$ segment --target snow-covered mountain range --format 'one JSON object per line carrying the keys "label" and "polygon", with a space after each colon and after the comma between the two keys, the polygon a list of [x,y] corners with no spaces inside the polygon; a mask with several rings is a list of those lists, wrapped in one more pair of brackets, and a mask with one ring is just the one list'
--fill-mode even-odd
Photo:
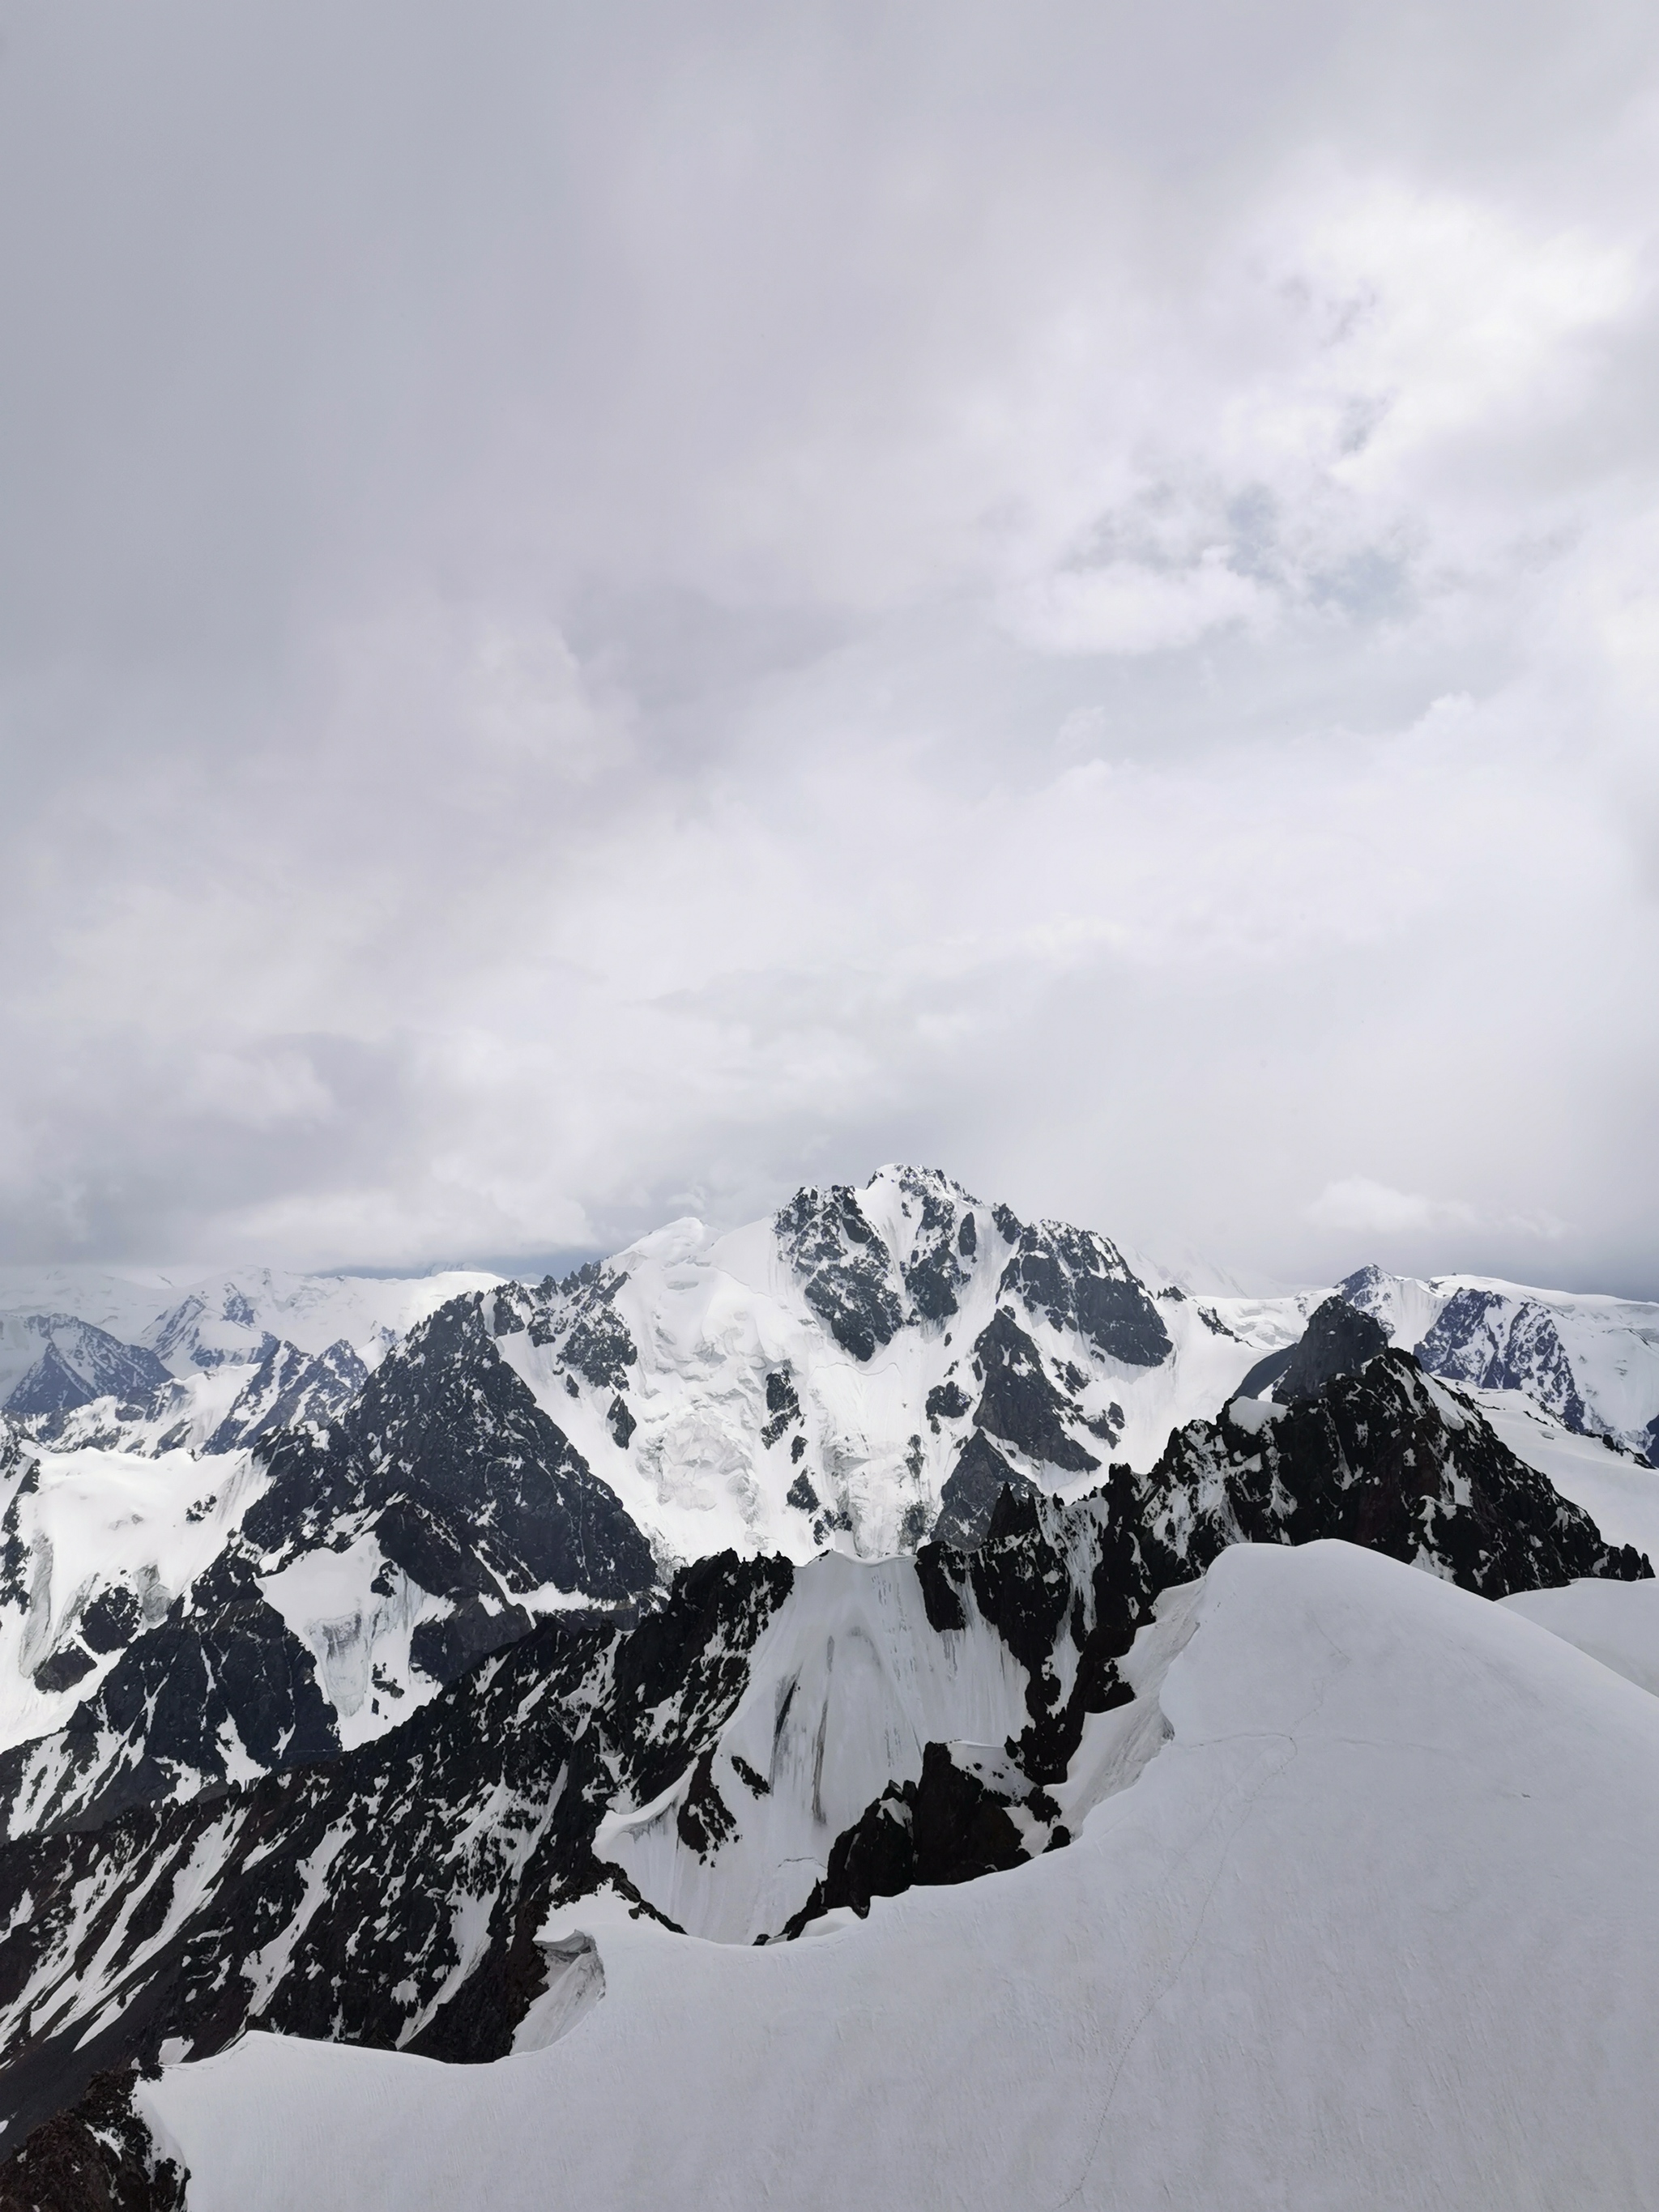
{"label": "snow-covered mountain range", "polygon": [[1231,1547],[1358,1545],[1534,1615],[1632,1674],[1630,1608],[1659,1548],[1659,1309],[1455,1278],[1419,1284],[1364,1267],[1340,1284],[1262,1298],[1202,1295],[1090,1230],[1021,1220],[933,1172],[890,1167],[863,1188],[805,1188],[773,1219],[723,1237],[681,1222],[562,1280],[226,1278],[206,1286],[82,1285],[60,1273],[0,1324],[15,1374],[0,1439],[0,2108],[17,2141],[38,2122],[70,2164],[137,2159],[134,2205],[166,2203],[159,2115],[99,2070],[224,2051],[251,2026],[453,2059],[503,2060],[567,2034],[606,1986],[592,1925],[649,1920],[717,1945],[775,1944],[871,1914],[872,1899],[1049,1861],[1158,1762],[1170,1725],[1158,1691]]}
{"label": "snow-covered mountain range", "polygon": [[[148,1713],[163,1662],[180,1714],[166,1758],[214,1782],[322,1744],[353,1744],[392,1724],[465,1662],[556,1608],[638,1599],[676,1565],[727,1548],[805,1560],[827,1546],[866,1558],[913,1550],[930,1534],[970,1541],[1005,1482],[1072,1498],[1097,1486],[1114,1462],[1150,1468],[1175,1427],[1274,1384],[1325,1292],[1205,1298],[1139,1273],[1103,1236],[1055,1222],[1027,1224],[935,1173],[892,1167],[862,1188],[803,1189],[775,1218],[722,1237],[681,1221],[558,1284],[453,1275],[407,1283],[254,1275],[168,1296],[126,1346],[79,1316],[12,1315],[9,1340],[40,1349],[13,1388],[9,1474],[0,1479],[0,1750],[64,1733],[105,1747],[83,1771],[158,1785],[118,1714],[143,1675]],[[1617,1540],[1659,1547],[1658,1488],[1637,1462],[1659,1418],[1659,1310],[1450,1279],[1424,1285],[1363,1268],[1339,1295],[1431,1370],[1474,1389],[1513,1449],[1587,1505]],[[520,1469],[519,1537],[507,1534],[494,1467],[507,1452]],[[93,1279],[89,1309],[114,1319],[109,1279]],[[60,1369],[76,1377],[75,1403],[46,1403]],[[596,1512],[608,1530],[590,1559],[581,1531]],[[14,1782],[14,1826],[38,1797]],[[474,1520],[488,1496],[495,1520],[485,1541]]]}

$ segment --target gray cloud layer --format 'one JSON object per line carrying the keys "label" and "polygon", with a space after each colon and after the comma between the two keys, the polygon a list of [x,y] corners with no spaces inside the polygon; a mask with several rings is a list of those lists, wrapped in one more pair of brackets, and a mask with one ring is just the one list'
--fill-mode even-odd
{"label": "gray cloud layer", "polygon": [[1656,21],[1641,6],[1099,8],[257,4],[0,0],[0,740],[1,1238],[9,1256],[399,1265],[615,1241],[673,1210],[741,1218],[797,1180],[920,1155],[1022,1204],[1298,1276],[1380,1257],[1656,1291],[1659,884],[1659,377],[1655,366]]}

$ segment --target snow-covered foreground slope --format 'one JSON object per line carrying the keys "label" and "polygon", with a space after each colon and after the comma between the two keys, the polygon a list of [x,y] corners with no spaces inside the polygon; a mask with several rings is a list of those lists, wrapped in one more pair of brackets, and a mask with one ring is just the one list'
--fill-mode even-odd
{"label": "snow-covered foreground slope", "polygon": [[1235,1547],[1212,1566],[1192,1610],[1190,1640],[1150,1680],[1168,1737],[1133,1779],[1095,1806],[1070,1848],[981,1881],[877,1901],[866,1919],[764,1949],[702,1942],[575,1907],[549,1931],[580,1981],[559,2040],[482,2068],[260,2035],[138,2087],[139,2103],[190,2169],[189,2212],[416,2212],[592,2205],[1010,2207],[1444,2208],[1449,2212],[1646,2205],[1659,2157],[1650,2055],[1659,2039],[1659,1900],[1650,1856],[1659,1823],[1659,1702],[1515,1613],[1345,1545]]}
{"label": "snow-covered foreground slope", "polygon": [[1501,1601],[1516,1613],[1573,1644],[1626,1679],[1659,1697],[1659,1581],[1616,1585],[1602,1580],[1577,1580],[1564,1587],[1516,1594]]}

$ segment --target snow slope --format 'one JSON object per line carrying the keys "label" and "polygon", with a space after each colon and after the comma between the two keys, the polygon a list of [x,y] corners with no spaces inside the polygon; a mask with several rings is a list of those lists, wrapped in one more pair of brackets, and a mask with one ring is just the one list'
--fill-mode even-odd
{"label": "snow slope", "polygon": [[1659,1563],[1659,1470],[1607,1449],[1599,1437],[1576,1434],[1544,1413],[1519,1391],[1475,1390],[1469,1393],[1498,1436],[1517,1456],[1547,1476],[1559,1492],[1588,1511],[1610,1542],[1632,1544]]}
{"label": "snow slope", "polygon": [[484,2067],[260,2036],[139,2087],[140,2105],[191,2169],[190,2212],[538,2211],[550,2203],[815,2208],[1228,2207],[1230,2212],[1493,2212],[1646,2205],[1659,2155],[1650,2055],[1659,2035],[1659,1897],[1650,1864],[1659,1820],[1659,1701],[1511,1611],[1345,1545],[1235,1547],[1218,1559],[1191,1602],[1190,1638],[1142,1677],[1168,1738],[1131,1780],[1095,1805],[1073,1844],[1004,1875],[875,1903],[867,1919],[766,1948],[696,1940],[578,1905],[548,1929],[555,1965],[580,1977],[558,2039]]}
{"label": "snow slope", "polygon": [[[245,1451],[203,1462],[179,1450],[151,1459],[88,1449],[66,1454],[42,1451],[0,1468],[0,1518],[21,1542],[28,1560],[25,1606],[0,1605],[0,1748],[60,1728],[112,1668],[134,1632],[161,1623],[173,1601],[217,1559],[249,1506],[266,1487],[266,1476]],[[132,1623],[112,1622],[112,1634],[87,1642],[76,1635],[97,1602],[114,1595]],[[55,1690],[43,1662],[68,1646],[81,1668]]]}
{"label": "snow slope", "polygon": [[1577,1580],[1564,1587],[1516,1594],[1500,1601],[1523,1617],[1566,1640],[1633,1683],[1659,1697],[1659,1580],[1616,1585],[1602,1580]]}

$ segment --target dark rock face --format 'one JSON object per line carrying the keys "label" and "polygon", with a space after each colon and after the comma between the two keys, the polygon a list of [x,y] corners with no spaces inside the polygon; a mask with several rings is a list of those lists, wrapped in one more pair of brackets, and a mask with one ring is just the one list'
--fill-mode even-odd
{"label": "dark rock face", "polygon": [[410,1647],[412,1664],[434,1680],[447,1684],[461,1677],[483,1656],[507,1647],[531,1632],[534,1618],[523,1608],[511,1606],[489,1607],[477,1593],[465,1597],[446,1618],[421,1621],[411,1634]]}
{"label": "dark rock face", "polygon": [[684,1771],[691,1755],[730,1715],[748,1682],[747,1654],[793,1585],[793,1568],[778,1556],[743,1560],[729,1551],[695,1564],[677,1576],[665,1604],[642,1621],[617,1649],[605,1730],[619,1778],[641,1803],[656,1796]]}
{"label": "dark rock face", "polygon": [[38,2128],[0,2172],[0,2212],[185,2212],[188,2174],[161,2154],[131,2101],[135,2075],[123,2069],[94,2076],[75,2111],[58,2114]]}
{"label": "dark rock face", "polygon": [[5,1411],[15,1418],[33,1419],[63,1414],[109,1395],[122,1400],[142,1399],[172,1382],[169,1372],[152,1352],[121,1341],[103,1330],[68,1315],[29,1315],[23,1324],[42,1339],[42,1355],[15,1386],[6,1401]]}
{"label": "dark rock face", "polygon": [[1239,1385],[1239,1396],[1255,1397],[1271,1385],[1274,1399],[1281,1404],[1316,1395],[1338,1375],[1355,1373],[1388,1346],[1388,1334],[1378,1321],[1334,1294],[1313,1311],[1301,1340],[1255,1365]]}
{"label": "dark rock face", "polygon": [[21,1441],[3,1417],[0,1415],[0,1476],[8,1479],[21,1468],[21,1479],[0,1523],[0,1604],[11,1605],[26,1611],[28,1606],[29,1554],[21,1533],[20,1506],[21,1499],[38,1492],[40,1480],[39,1461],[25,1452]]}
{"label": "dark rock face", "polygon": [[1471,1403],[1438,1397],[1412,1354],[1389,1349],[1357,1374],[1336,1376],[1316,1395],[1247,1421],[1237,1401],[1213,1423],[1194,1423],[1174,1434],[1135,1504],[1145,1540],[1180,1549],[1198,1572],[1230,1541],[1347,1540],[1405,1561],[1431,1564],[1465,1588],[1492,1598],[1588,1577],[1638,1580],[1652,1571],[1639,1553],[1604,1544],[1590,1517],[1507,1449]]}
{"label": "dark rock face", "polygon": [[[155,2058],[162,2040],[177,2036],[199,2056],[222,2047],[252,2021],[288,2033],[410,2048],[441,2057],[484,2059],[502,2055],[543,1974],[533,1938],[562,1879],[590,1885],[598,1878],[585,1844],[599,1810],[571,1761],[578,1717],[571,1704],[601,1667],[614,1631],[549,1623],[434,1701],[390,1737],[324,1765],[270,1775],[249,1788],[161,1809],[137,1808],[99,1832],[30,1836],[0,1856],[0,1912],[12,1912],[27,1890],[33,1905],[0,1950],[0,2005],[14,2000],[32,1976],[40,1994],[29,2015],[9,2021],[0,2105],[13,2136],[70,2100],[100,2069]],[[119,2018],[82,2045],[90,2014],[62,2021],[84,1942],[120,1934],[110,1978],[125,1987]],[[269,1988],[255,1966],[260,1951],[288,1929],[294,1944],[286,1968]],[[468,1972],[458,1920],[483,1908],[489,1928],[482,1954]],[[325,1877],[320,1898],[307,1892],[312,1874]]]}
{"label": "dark rock face", "polygon": [[958,1384],[951,1378],[929,1390],[924,1406],[925,1415],[934,1432],[938,1434],[940,1419],[957,1419],[968,1414],[970,1402]]}
{"label": "dark rock face", "polygon": [[1659,1416],[1656,1416],[1646,1430],[1646,1455],[1649,1465],[1659,1470]]}
{"label": "dark rock face", "polygon": [[591,1261],[559,1281],[550,1275],[535,1285],[503,1283],[489,1299],[487,1332],[497,1339],[527,1330],[531,1343],[552,1349],[556,1366],[566,1371],[567,1387],[574,1390],[578,1375],[597,1390],[609,1389],[620,1397],[626,1390],[639,1353],[617,1302],[629,1277],[611,1262]]}
{"label": "dark rock face", "polygon": [[[333,1717],[317,1684],[312,1656],[260,1594],[248,1560],[228,1555],[172,1607],[164,1622],[132,1643],[58,1734],[0,1753],[0,1802],[14,1822],[21,1808],[40,1829],[97,1826],[130,1807],[182,1790],[191,1795],[225,1783],[228,1774],[227,1741],[238,1742],[249,1758],[269,1767],[328,1757],[340,1748]],[[88,1657],[76,1676],[91,1670]]]}
{"label": "dark rock face", "polygon": [[638,1425],[625,1399],[618,1392],[613,1396],[607,1415],[607,1425],[613,1439],[618,1449],[625,1451]]}
{"label": "dark rock face", "polygon": [[1297,1347],[1297,1344],[1291,1344],[1266,1356],[1249,1369],[1237,1387],[1237,1396],[1253,1398],[1258,1397],[1275,1385],[1289,1367]]}
{"label": "dark rock face", "polygon": [[964,1441],[951,1473],[941,1489],[939,1512],[933,1531],[936,1541],[969,1549],[981,1542],[998,1500],[1006,1488],[1023,1493],[1034,1488],[1028,1478],[1011,1466],[994,1448],[983,1431],[977,1429]]}
{"label": "dark rock face", "polygon": [[1123,1408],[1114,1401],[1100,1415],[1085,1421],[1085,1425],[1090,1433],[1098,1438],[1109,1448],[1116,1443],[1122,1433],[1126,1419]]}
{"label": "dark rock face", "polygon": [[914,1207],[920,1217],[911,1250],[901,1268],[904,1288],[916,1315],[924,1322],[944,1322],[958,1311],[957,1291],[967,1281],[976,1248],[976,1234],[972,1211],[959,1213],[958,1200],[973,1203],[943,1176],[924,1177],[906,1170],[900,1182],[907,1207]]}
{"label": "dark rock face", "polygon": [[624,1389],[629,1370],[637,1363],[637,1352],[625,1322],[617,1310],[614,1300],[629,1279],[609,1265],[592,1261],[554,1287],[550,1278],[541,1287],[544,1310],[530,1322],[532,1342],[555,1344],[566,1364],[597,1388]]}
{"label": "dark rock face", "polygon": [[766,1376],[766,1400],[768,1418],[761,1431],[761,1441],[769,1450],[779,1442],[792,1425],[799,1423],[802,1418],[799,1399],[793,1379],[786,1371],[773,1371]]}
{"label": "dark rock face", "polygon": [[1028,1227],[999,1208],[998,1227],[1018,1247],[1004,1270],[1000,1288],[1022,1298],[1032,1311],[1043,1313],[1055,1328],[1073,1328],[1105,1355],[1133,1366],[1154,1366],[1168,1358],[1173,1346],[1148,1292],[1109,1241],[1096,1233],[1048,1221]]}
{"label": "dark rock face", "polygon": [[56,1693],[68,1689],[94,1669],[96,1662],[89,1652],[71,1643],[62,1646],[33,1670],[33,1679],[37,1687],[45,1692]]}
{"label": "dark rock face", "polygon": [[886,1244],[866,1220],[852,1188],[837,1185],[823,1191],[812,1186],[802,1188],[776,1218],[774,1230],[785,1255],[800,1281],[807,1304],[829,1327],[836,1341],[856,1359],[868,1361],[878,1347],[890,1342],[904,1321],[903,1309],[891,1282],[892,1257]]}
{"label": "dark rock face", "polygon": [[142,1620],[142,1608],[133,1591],[124,1584],[115,1584],[99,1594],[82,1613],[80,1626],[81,1638],[91,1651],[101,1655],[121,1648],[133,1639]]}
{"label": "dark rock face", "polygon": [[809,1479],[803,1472],[796,1475],[786,1494],[786,1504],[797,1510],[810,1514],[816,1514],[820,1509],[821,1502]]}
{"label": "dark rock face", "polygon": [[1066,1415],[1079,1418],[1078,1407],[1062,1396],[1045,1374],[1036,1346],[1006,1310],[1000,1308],[973,1346],[975,1362],[983,1373],[983,1391],[974,1418],[976,1427],[1066,1473],[1089,1473],[1101,1463],[1079,1443],[1066,1425]]}
{"label": "dark rock face", "polygon": [[378,1530],[384,1551],[426,1590],[456,1599],[496,1596],[495,1579],[513,1591],[550,1583],[601,1599],[624,1600],[652,1586],[655,1573],[648,1545],[609,1486],[599,1479],[495,1352],[476,1296],[455,1299],[422,1323],[380,1366],[343,1419],[317,1439],[306,1432],[287,1432],[271,1450],[272,1486],[250,1510],[242,1526],[246,1542],[267,1554],[291,1556],[316,1542],[348,1514]]}
{"label": "dark rock face", "polygon": [[1382,1319],[1387,1309],[1387,1279],[1381,1267],[1374,1263],[1368,1263],[1340,1280],[1334,1287],[1336,1293],[1358,1310],[1368,1313],[1374,1318]]}
{"label": "dark rock face", "polygon": [[1548,1309],[1534,1301],[1513,1301],[1497,1292],[1471,1288],[1455,1291],[1418,1347],[1418,1356],[1426,1370],[1473,1388],[1522,1390],[1575,1433],[1586,1432],[1586,1411],[1571,1364]]}
{"label": "dark rock face", "polygon": [[[31,1834],[0,1855],[0,2099],[14,2136],[71,2102],[100,2069],[155,2058],[163,2039],[180,2038],[197,2057],[222,2048],[248,2025],[471,2062],[500,2057],[545,1978],[536,1936],[553,1904],[625,1877],[594,1859],[591,1841],[606,1805],[620,1789],[647,1797],[702,1759],[748,1683],[748,1653],[793,1583],[787,1562],[726,1555],[684,1571],[659,1610],[624,1637],[609,1622],[551,1620],[483,1662],[388,1735],[356,1752],[188,1803],[137,1807],[95,1833]],[[705,1770],[686,1816],[706,1848],[715,1846],[732,1820]],[[87,1960],[113,1935],[101,1996],[79,1981]],[[118,1987],[117,2016],[87,2038],[88,2025]],[[286,1939],[284,1962],[274,1982],[258,1962]],[[20,2014],[21,1993],[33,1983],[36,2001]]]}
{"label": "dark rock face", "polygon": [[873,1897],[896,1895],[915,1884],[935,1886],[957,1883],[1018,1865],[1029,1856],[1023,1838],[1008,1815],[1007,1804],[954,1758],[949,1747],[933,1741],[925,1746],[922,1776],[890,1787],[833,1845],[825,1877],[781,1932],[793,1938],[826,1911],[847,1905],[865,1917]]}

